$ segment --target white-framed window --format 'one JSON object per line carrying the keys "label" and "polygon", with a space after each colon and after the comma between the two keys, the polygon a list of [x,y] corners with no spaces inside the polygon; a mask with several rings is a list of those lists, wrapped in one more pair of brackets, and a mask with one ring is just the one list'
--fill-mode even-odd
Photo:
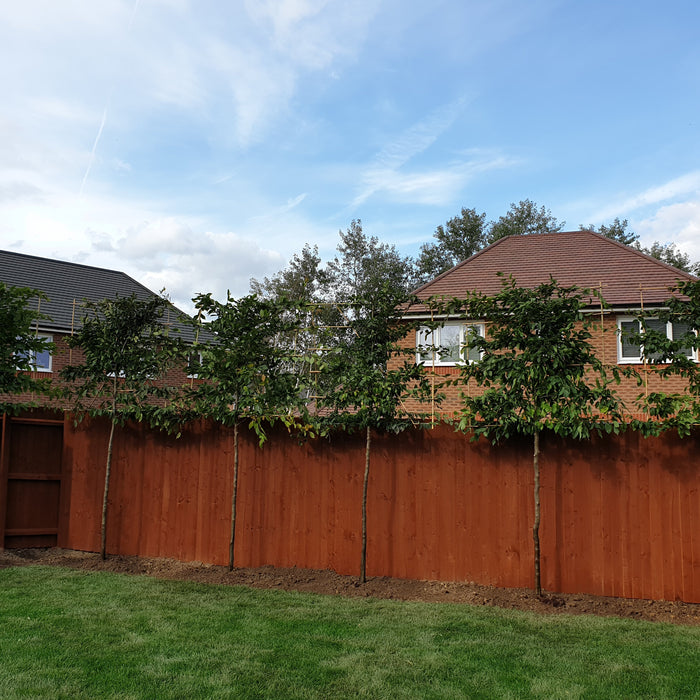
{"label": "white-framed window", "polygon": [[[634,336],[643,332],[642,325],[638,319],[631,317],[618,318],[618,362],[624,364],[642,363],[644,356],[644,350],[643,345],[635,341]],[[664,333],[669,340],[679,339],[691,329],[685,324],[646,317],[645,322],[647,329]],[[686,356],[692,359],[697,359],[696,354],[691,348],[685,348],[683,351]],[[649,355],[647,359],[653,360],[655,356]]]}
{"label": "white-framed window", "polygon": [[483,323],[467,323],[449,322],[434,329],[424,326],[419,329],[416,334],[416,360],[418,364],[451,366],[464,363],[478,362],[481,358],[481,354],[478,348],[470,341],[475,336],[484,337],[485,327]]}
{"label": "white-framed window", "polygon": [[[50,348],[46,348],[40,351],[33,351],[29,353],[29,358],[32,371],[41,372],[52,372],[52,357]],[[53,343],[53,338],[52,334],[38,333],[36,337],[46,340],[47,343]]]}
{"label": "white-framed window", "polygon": [[188,354],[187,359],[187,377],[197,379],[199,376],[199,371],[201,367],[202,363],[202,352],[193,351]]}

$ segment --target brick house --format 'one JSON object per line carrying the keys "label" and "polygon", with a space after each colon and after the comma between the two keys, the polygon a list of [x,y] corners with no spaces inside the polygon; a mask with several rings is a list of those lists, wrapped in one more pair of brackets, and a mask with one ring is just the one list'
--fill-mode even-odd
{"label": "brick house", "polygon": [[[502,279],[497,273],[512,275],[520,286],[533,287],[549,281],[551,275],[559,284],[599,290],[608,305],[604,308],[597,299],[584,311],[593,317],[591,342],[605,364],[637,365],[644,380],[642,391],[681,391],[685,383],[679,378],[661,380],[643,359],[642,348],[626,339],[626,334],[640,329],[635,316],[642,311],[651,320],[670,296],[670,291],[678,282],[697,278],[632,248],[588,230],[540,235],[513,236],[501,239],[419,288],[415,293],[419,299],[463,297],[468,291],[478,291],[488,295],[500,292]],[[478,361],[478,351],[468,347],[468,333],[488,333],[488,319],[440,318],[431,313],[429,307],[419,304],[412,307],[408,315],[416,320],[442,324],[435,330],[424,327],[406,337],[404,347],[416,347],[416,362],[421,363],[436,381],[459,375],[459,364]],[[449,415],[461,406],[460,391],[478,391],[474,386],[461,387],[453,386],[442,390],[446,397],[439,411]],[[630,413],[634,412],[634,401],[641,391],[635,378],[622,379],[617,391]],[[659,322],[659,328],[671,337],[687,330]],[[425,346],[440,346],[438,352],[425,352]]]}
{"label": "brick house", "polygon": [[[66,337],[79,327],[83,314],[82,302],[87,299],[94,302],[118,296],[125,297],[133,295],[142,300],[155,296],[153,292],[124,273],[118,271],[7,251],[0,251],[0,281],[10,286],[27,287],[43,291],[49,300],[35,300],[37,310],[48,318],[37,322],[37,334],[54,343],[54,351],[39,354],[34,358],[37,377],[56,377],[64,366],[79,361],[79,352],[68,347]],[[194,331],[184,322],[187,314],[172,306],[165,320],[186,342],[194,341]],[[179,384],[188,381],[186,369],[174,371],[167,381]]]}

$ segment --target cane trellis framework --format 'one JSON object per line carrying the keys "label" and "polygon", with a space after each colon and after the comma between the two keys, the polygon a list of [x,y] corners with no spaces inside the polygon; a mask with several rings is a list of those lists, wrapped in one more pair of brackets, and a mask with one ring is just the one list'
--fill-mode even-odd
{"label": "cane trellis framework", "polygon": [[[333,342],[342,334],[350,333],[352,329],[351,315],[355,307],[348,303],[315,302],[304,305],[302,312],[304,314],[303,323],[292,331],[291,338],[287,338],[286,342],[291,342],[291,356],[295,366],[294,370],[297,377],[297,387],[314,411],[319,402],[325,398],[322,377],[328,354],[333,351]],[[281,337],[278,342],[285,342]]]}
{"label": "cane trellis framework", "polygon": [[[323,378],[325,364],[329,353],[333,351],[338,337],[353,332],[352,318],[357,312],[358,306],[349,302],[310,302],[300,307],[299,313],[303,314],[303,322],[296,325],[292,331],[278,335],[275,339],[276,344],[289,350],[290,369],[295,374],[298,388],[311,407],[326,397]],[[620,329],[605,323],[606,318],[621,311],[607,306],[604,300],[605,284],[599,283],[595,288],[597,304],[589,306],[589,312],[599,317],[599,322],[590,328],[593,336],[599,335],[597,345],[600,350],[600,358],[604,365],[618,363],[617,352],[611,353],[611,343],[605,343],[610,333],[620,334]],[[648,286],[640,283],[636,289],[639,295],[639,303],[628,310],[629,315],[643,316],[648,309],[650,314],[659,310],[658,292],[669,292],[668,287]],[[422,363],[430,372],[431,394],[424,414],[428,413],[432,421],[436,421],[440,413],[438,396],[444,378],[439,375],[436,352],[432,352],[432,361]],[[650,379],[657,371],[659,367],[642,354],[639,366],[642,390],[646,399],[649,395]],[[433,327],[447,321],[464,320],[459,314],[441,314],[430,307],[427,320]],[[75,333],[82,300],[73,298],[70,335]],[[174,325],[169,305],[165,310],[164,326],[169,329]],[[471,390],[469,384],[464,384],[461,389],[467,397]],[[460,350],[469,349],[468,334],[465,342],[460,346]],[[69,363],[73,363],[73,349],[71,346],[68,359]],[[35,324],[37,334],[41,331],[38,319]],[[41,313],[41,298],[37,302],[37,310]],[[199,336],[199,326],[195,334],[195,343]],[[655,301],[648,301],[652,293]],[[483,324],[488,330],[488,319]],[[438,351],[437,347],[424,349]]]}
{"label": "cane trellis framework", "polygon": [[[590,329],[592,338],[599,349],[601,362],[605,366],[618,364],[618,355],[617,348],[620,330],[616,325],[606,324],[606,317],[622,313],[620,309],[614,309],[606,303],[604,295],[605,285],[601,282],[593,288],[596,296],[591,298],[589,313],[598,317],[598,323],[591,325]],[[639,295],[639,305],[630,307],[624,314],[643,317],[647,311],[652,314],[659,311],[658,293],[662,292],[671,297],[671,292],[667,286],[646,286],[642,282],[634,289]],[[431,361],[424,364],[431,369],[430,375],[431,383],[431,414],[434,420],[439,412],[436,405],[436,399],[444,379],[439,373],[439,366],[436,359],[438,347],[429,346],[424,349],[431,353]],[[642,352],[639,370],[642,391],[645,401],[644,413],[647,413],[646,403],[650,390],[650,380],[658,371],[659,365],[652,363]],[[432,327],[448,321],[467,320],[463,315],[438,314],[431,308],[429,312],[429,321]],[[463,395],[469,396],[472,389],[469,382],[460,386]],[[465,343],[460,346],[460,350],[469,350],[468,333]],[[606,341],[610,334],[616,335],[614,344]],[[484,324],[488,332],[488,320],[484,320]],[[648,301],[653,293],[654,302]],[[611,344],[616,348],[611,351]]]}

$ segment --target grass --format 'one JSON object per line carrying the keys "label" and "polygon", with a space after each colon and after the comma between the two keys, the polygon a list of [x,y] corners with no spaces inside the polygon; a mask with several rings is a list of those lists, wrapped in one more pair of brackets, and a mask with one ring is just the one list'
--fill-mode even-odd
{"label": "grass", "polygon": [[40,566],[0,569],[0,697],[5,698],[474,698],[667,698],[700,697],[700,628],[613,619],[567,616],[543,617],[525,613],[457,605],[349,599],[168,581],[106,573],[91,573]]}

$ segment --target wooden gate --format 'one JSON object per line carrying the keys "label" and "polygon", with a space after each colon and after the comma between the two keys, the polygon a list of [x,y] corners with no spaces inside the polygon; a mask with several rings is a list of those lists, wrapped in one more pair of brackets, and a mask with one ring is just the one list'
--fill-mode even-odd
{"label": "wooden gate", "polygon": [[62,470],[63,420],[12,417],[4,416],[2,439],[2,467],[0,471],[0,544],[7,548],[41,547],[56,546],[58,537]]}

